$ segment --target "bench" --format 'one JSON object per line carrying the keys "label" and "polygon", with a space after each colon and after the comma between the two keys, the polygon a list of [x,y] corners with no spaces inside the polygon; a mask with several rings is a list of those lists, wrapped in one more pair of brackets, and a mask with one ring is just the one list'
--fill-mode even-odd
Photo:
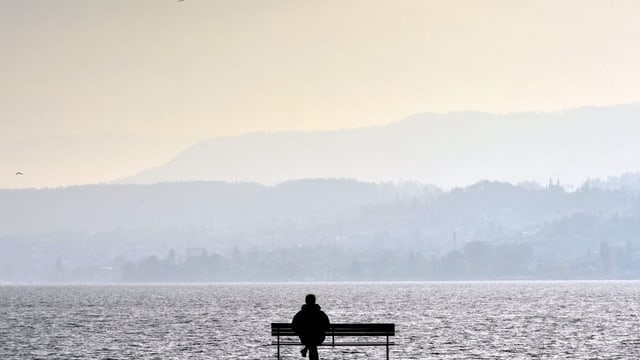
{"label": "bench", "polygon": [[[395,334],[395,324],[391,323],[370,323],[366,324],[358,323],[337,323],[330,325],[329,330],[325,333],[326,339],[321,346],[386,346],[386,359],[389,360],[389,347],[396,344],[388,339]],[[291,323],[271,323],[271,335],[278,338],[271,344],[277,346],[277,359],[280,359],[280,346],[294,345],[303,346],[294,332]],[[386,341],[357,341],[362,337],[384,337]],[[336,342],[336,337],[350,337],[352,341]],[[280,338],[285,336],[285,340]],[[295,337],[295,340],[290,338]]]}

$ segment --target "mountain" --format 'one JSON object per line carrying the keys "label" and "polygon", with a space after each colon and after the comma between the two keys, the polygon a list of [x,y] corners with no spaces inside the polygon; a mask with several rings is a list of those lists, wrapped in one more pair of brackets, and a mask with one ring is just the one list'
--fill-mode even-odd
{"label": "mountain", "polygon": [[232,137],[220,137],[202,141],[182,151],[177,157],[165,164],[120,180],[121,183],[147,184],[162,182],[205,180],[257,182],[267,184],[302,178],[351,178],[363,181],[382,181],[413,180],[448,187],[473,183],[482,179],[490,179],[514,182],[527,181],[547,182],[551,178],[578,185],[588,178],[602,177],[640,170],[640,143],[636,140],[640,129],[640,104],[629,104],[606,107],[585,107],[567,111],[551,113],[536,112],[497,114],[477,112],[458,112],[443,114],[426,113],[411,116],[402,121],[385,126],[330,131],[302,132],[258,133]]}

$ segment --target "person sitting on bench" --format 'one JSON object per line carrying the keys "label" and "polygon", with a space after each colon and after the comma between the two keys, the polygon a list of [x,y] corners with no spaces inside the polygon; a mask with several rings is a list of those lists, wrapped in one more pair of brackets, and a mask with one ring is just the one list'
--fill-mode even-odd
{"label": "person sitting on bench", "polygon": [[317,348],[325,339],[325,332],[329,330],[330,321],[327,315],[322,311],[320,306],[316,302],[316,297],[313,293],[305,296],[305,303],[300,310],[294,317],[292,321],[292,326],[293,330],[299,337],[304,347],[301,351],[302,356],[305,358],[308,350],[310,360],[319,360]]}

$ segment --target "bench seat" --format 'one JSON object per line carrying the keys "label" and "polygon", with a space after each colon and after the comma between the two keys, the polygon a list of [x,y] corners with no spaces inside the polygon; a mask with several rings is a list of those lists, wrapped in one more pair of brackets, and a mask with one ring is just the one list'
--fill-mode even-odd
{"label": "bench seat", "polygon": [[[391,323],[335,323],[330,325],[329,330],[325,333],[326,337],[325,341],[320,346],[332,347],[341,346],[386,346],[386,358],[389,359],[389,347],[396,344],[388,338],[395,335],[395,324]],[[271,335],[277,338],[271,344],[277,346],[277,358],[280,359],[280,346],[303,346],[292,329],[292,323],[271,323]],[[384,337],[385,341],[376,340],[372,341],[366,341],[360,339],[369,337]],[[336,337],[344,337],[348,341],[342,341],[336,342]]]}
{"label": "bench seat", "polygon": [[[318,346],[322,347],[326,346],[328,347],[341,346],[379,346],[396,345],[391,341],[389,342],[342,342],[328,343],[326,342]],[[298,345],[302,346],[300,341],[294,342],[296,341],[282,341],[279,343],[281,346],[288,345]],[[271,345],[277,345],[278,343],[274,340]]]}

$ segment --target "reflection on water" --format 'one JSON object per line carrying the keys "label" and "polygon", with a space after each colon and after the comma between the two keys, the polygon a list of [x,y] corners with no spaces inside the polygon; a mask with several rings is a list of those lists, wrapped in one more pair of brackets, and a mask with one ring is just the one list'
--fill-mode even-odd
{"label": "reflection on water", "polygon": [[[318,302],[334,322],[394,322],[398,331],[391,357],[395,359],[419,359],[618,358],[631,359],[640,357],[640,282],[479,282],[475,283],[351,283],[329,284],[246,284],[123,286],[0,286],[0,359],[48,358],[81,359],[133,358],[156,359],[244,359],[275,358],[275,348],[271,345],[270,322],[289,321],[304,301],[304,295],[309,292],[318,293]],[[384,358],[384,348],[326,348],[321,348],[321,359],[347,359]],[[284,358],[300,358],[298,347],[286,347]]]}

